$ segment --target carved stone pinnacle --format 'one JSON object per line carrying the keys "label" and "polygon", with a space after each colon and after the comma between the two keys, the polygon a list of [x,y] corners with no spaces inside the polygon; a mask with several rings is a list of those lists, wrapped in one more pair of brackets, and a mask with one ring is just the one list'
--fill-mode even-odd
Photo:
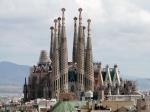
{"label": "carved stone pinnacle", "polygon": [[61,19],[61,17],[58,17],[59,22]]}
{"label": "carved stone pinnacle", "polygon": [[81,12],[82,12],[82,8],[79,8],[78,11]]}
{"label": "carved stone pinnacle", "polygon": [[52,30],[55,28],[52,26],[49,28]]}
{"label": "carved stone pinnacle", "polygon": [[87,22],[90,23],[91,21],[91,19],[88,19]]}
{"label": "carved stone pinnacle", "polygon": [[77,17],[74,17],[74,20],[77,20]]}
{"label": "carved stone pinnacle", "polygon": [[54,19],[54,22],[57,23],[57,19]]}
{"label": "carved stone pinnacle", "polygon": [[60,9],[62,10],[63,13],[65,10],[65,8]]}

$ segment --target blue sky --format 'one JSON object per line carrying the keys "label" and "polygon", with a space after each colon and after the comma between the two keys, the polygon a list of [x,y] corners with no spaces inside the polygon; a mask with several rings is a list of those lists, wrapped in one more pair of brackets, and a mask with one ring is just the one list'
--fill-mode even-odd
{"label": "blue sky", "polygon": [[95,61],[101,61],[103,66],[107,64],[111,65],[118,64],[122,75],[126,76],[139,77],[150,77],[150,6],[149,8],[150,1],[148,0],[97,0],[0,0],[0,61],[9,61],[25,65],[32,65],[37,63],[39,56],[41,50],[45,50],[49,51],[50,41],[50,33],[49,26],[54,25],[53,20],[61,15],[61,8],[64,7],[66,8],[65,16],[66,14],[66,22],[67,36],[69,56],[69,60],[71,60],[72,51],[73,35],[73,20],[74,16],[78,16],[78,8],[81,7],[83,8],[83,22],[86,27],[87,23],[87,19],[90,18],[92,19],[92,30],[93,56]]}

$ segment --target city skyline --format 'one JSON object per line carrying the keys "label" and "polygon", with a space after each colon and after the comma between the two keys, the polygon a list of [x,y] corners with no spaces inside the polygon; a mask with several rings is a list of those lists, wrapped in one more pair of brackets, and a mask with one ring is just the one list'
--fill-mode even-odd
{"label": "city skyline", "polygon": [[[93,55],[94,61],[98,61],[102,62],[102,65],[110,64],[113,67],[114,64],[118,64],[122,74],[126,76],[130,75],[135,76],[150,77],[149,72],[150,52],[149,54],[150,42],[149,33],[150,23],[150,8],[147,7],[148,1],[140,2],[137,0],[130,1],[126,0],[121,1],[117,0],[116,2],[112,1],[95,0],[95,3],[91,0],[87,2],[83,0],[77,0],[71,1],[67,0],[67,2],[63,5],[64,0],[53,1],[55,0],[49,1],[47,0],[38,2],[33,0],[29,1],[19,1],[13,0],[10,2],[2,0],[0,4],[0,42],[0,50],[1,54],[0,57],[0,61],[9,61],[14,62],[19,64],[32,65],[37,61],[41,50],[47,50],[49,53],[50,39],[50,31],[49,29],[51,25],[54,25],[53,21],[54,17],[58,18],[57,14],[61,16],[60,9],[65,6],[66,10],[66,23],[68,46],[69,55],[68,57],[70,61],[72,57],[72,53],[73,33],[73,25],[72,21],[74,17],[74,15],[78,16],[78,11],[76,11],[79,7],[83,7],[83,17],[90,18],[92,19],[92,35],[93,51]],[[74,3],[76,5],[70,5]]]}

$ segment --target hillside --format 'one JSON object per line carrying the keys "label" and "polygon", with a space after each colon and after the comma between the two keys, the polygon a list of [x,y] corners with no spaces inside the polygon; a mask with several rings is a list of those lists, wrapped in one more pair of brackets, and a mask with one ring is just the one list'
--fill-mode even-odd
{"label": "hillside", "polygon": [[23,65],[18,65],[14,63],[3,61],[4,62],[0,62],[0,95],[3,94],[7,94],[12,93],[10,94],[14,93],[18,93],[22,92],[23,82],[24,84],[24,78],[28,76],[29,68],[29,66]]}

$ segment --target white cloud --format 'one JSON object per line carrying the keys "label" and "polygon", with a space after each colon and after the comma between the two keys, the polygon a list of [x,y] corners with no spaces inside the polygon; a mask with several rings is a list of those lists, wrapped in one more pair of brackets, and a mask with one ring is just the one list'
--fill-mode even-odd
{"label": "white cloud", "polygon": [[[71,60],[72,47],[73,29],[73,17],[78,15],[77,9],[82,6],[83,10],[83,19],[85,25],[87,24],[85,19],[92,18],[92,27],[93,45],[94,59],[97,60],[102,61],[103,65],[107,63],[113,64],[115,63],[119,63],[121,67],[125,71],[129,74],[138,74],[142,73],[149,74],[148,67],[144,67],[144,64],[149,67],[150,55],[149,51],[150,47],[150,30],[150,10],[147,5],[149,1],[129,0],[67,0],[43,0],[39,1],[35,0],[1,0],[0,3],[0,51],[2,55],[0,56],[0,60],[12,60],[17,63],[24,64],[35,64],[38,58],[40,50],[43,49],[49,50],[49,36],[50,38],[49,29],[50,25],[53,25],[53,19],[61,15],[61,8],[64,7],[66,8],[66,14],[67,36],[68,38],[69,56]],[[139,71],[132,69],[130,68],[137,68]]]}

